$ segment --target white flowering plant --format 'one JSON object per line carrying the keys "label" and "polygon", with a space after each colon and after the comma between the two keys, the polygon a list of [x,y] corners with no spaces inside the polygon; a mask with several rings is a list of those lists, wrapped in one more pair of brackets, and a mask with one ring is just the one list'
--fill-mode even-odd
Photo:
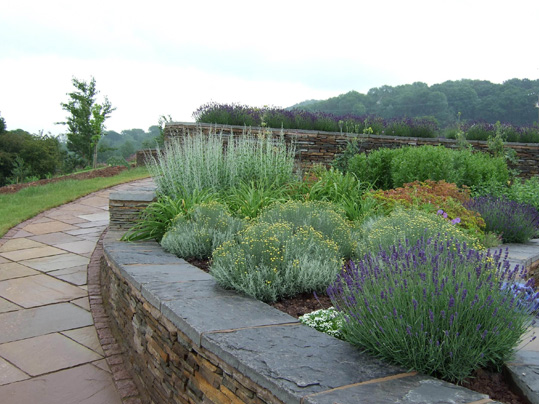
{"label": "white flowering plant", "polygon": [[319,331],[340,339],[344,339],[341,329],[345,320],[342,314],[333,307],[329,307],[328,309],[322,309],[311,312],[299,317],[300,322]]}

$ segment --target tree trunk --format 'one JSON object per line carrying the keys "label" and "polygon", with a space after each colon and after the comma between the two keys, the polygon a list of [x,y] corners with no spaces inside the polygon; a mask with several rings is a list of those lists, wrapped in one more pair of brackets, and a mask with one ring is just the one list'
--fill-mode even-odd
{"label": "tree trunk", "polygon": [[93,159],[93,169],[96,169],[97,167],[97,152],[98,150],[97,141],[94,148]]}

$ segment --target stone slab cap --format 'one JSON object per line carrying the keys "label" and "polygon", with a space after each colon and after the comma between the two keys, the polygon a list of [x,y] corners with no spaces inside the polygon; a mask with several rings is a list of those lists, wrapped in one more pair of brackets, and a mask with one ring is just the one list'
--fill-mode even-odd
{"label": "stone slab cap", "polygon": [[219,296],[237,296],[237,292],[227,291],[219,287],[212,276],[193,266],[191,271],[187,270],[181,274],[181,279],[174,282],[163,282],[159,281],[146,283],[142,284],[141,291],[143,297],[156,308],[161,309],[162,303],[166,301],[188,299],[196,299]]}
{"label": "stone slab cap", "polygon": [[272,325],[297,324],[298,320],[258,300],[237,294],[231,295],[226,291],[220,288],[214,288],[212,296],[185,298],[181,297],[174,300],[161,302],[161,312],[166,317],[181,331],[185,334],[197,345],[202,345],[202,338],[204,334],[218,331],[227,332],[231,330]]}
{"label": "stone slab cap", "polygon": [[368,404],[372,403],[383,404],[421,404],[426,403],[433,404],[452,403],[456,404],[481,403],[495,403],[487,395],[479,393],[433,378],[413,373],[406,373],[390,377],[372,380],[307,396],[303,399],[302,404],[322,404],[347,403]]}
{"label": "stone slab cap", "polygon": [[185,264],[185,261],[181,260],[174,255],[167,253],[162,250],[158,251],[151,248],[149,249],[143,249],[121,250],[112,248],[108,248],[105,252],[107,259],[111,260],[118,267],[130,265],[162,265],[167,264],[174,265]]}
{"label": "stone slab cap", "polygon": [[110,193],[110,201],[134,201],[151,202],[156,199],[156,194],[155,189],[142,189],[137,191],[127,191],[129,190],[121,191],[114,191]]}
{"label": "stone slab cap", "polygon": [[514,382],[526,397],[532,404],[539,404],[539,352],[523,350],[516,352],[514,359],[506,364],[506,367],[510,374]]}
{"label": "stone slab cap", "polygon": [[[203,335],[202,346],[222,359],[259,385],[270,390],[282,401],[288,403],[300,403],[303,397],[344,386],[406,373],[404,369],[385,363],[380,360],[361,352],[352,345],[300,324],[248,328],[223,332],[207,333]],[[341,402],[351,403],[356,401],[345,400]]]}

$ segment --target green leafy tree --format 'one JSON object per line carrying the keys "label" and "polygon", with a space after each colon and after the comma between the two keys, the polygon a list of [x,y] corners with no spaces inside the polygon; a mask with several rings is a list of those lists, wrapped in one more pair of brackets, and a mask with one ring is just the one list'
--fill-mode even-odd
{"label": "green leafy tree", "polygon": [[58,124],[67,125],[68,129],[67,135],[67,148],[79,156],[87,163],[93,160],[94,169],[97,163],[97,159],[98,145],[99,141],[104,134],[104,122],[115,109],[112,106],[107,97],[104,97],[104,101],[100,104],[96,102],[97,92],[95,78],[92,77],[90,82],[83,81],[76,78],[71,79],[76,90],[68,94],[70,100],[66,103],[61,103],[62,108],[69,113],[66,121]]}
{"label": "green leafy tree", "polygon": [[0,116],[0,134],[4,133],[6,129],[6,126],[4,118]]}
{"label": "green leafy tree", "polygon": [[33,135],[20,129],[0,133],[0,186],[5,185],[12,178],[18,178],[19,182],[25,179],[13,171],[19,170],[20,173],[23,166],[26,171],[24,176],[35,176],[43,179],[46,175],[56,173],[61,166],[64,156],[59,140],[55,137],[41,134],[37,135]]}

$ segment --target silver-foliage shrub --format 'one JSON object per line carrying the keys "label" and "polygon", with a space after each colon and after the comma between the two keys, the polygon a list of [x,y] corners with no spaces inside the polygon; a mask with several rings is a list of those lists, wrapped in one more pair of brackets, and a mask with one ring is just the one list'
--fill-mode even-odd
{"label": "silver-foliage shrub", "polygon": [[235,235],[246,225],[245,221],[234,217],[230,214],[225,206],[215,201],[195,206],[190,214],[179,214],[174,220],[169,230],[166,232],[161,241],[162,247],[167,251],[173,253],[182,258],[190,258],[207,259],[211,257],[213,250],[226,241],[234,239]]}
{"label": "silver-foliage shrub", "polygon": [[239,291],[262,301],[271,302],[304,292],[323,291],[334,280],[343,263],[337,244],[310,226],[297,227],[287,222],[268,223],[262,222],[252,224],[239,233],[237,240],[230,240],[224,243],[214,251],[210,272],[222,287]]}
{"label": "silver-foliage shrub", "polygon": [[341,256],[345,258],[350,258],[354,248],[354,243],[352,233],[352,224],[346,218],[344,210],[336,204],[330,202],[316,201],[288,201],[284,203],[274,203],[262,211],[256,220],[260,222],[270,223],[285,222],[289,223],[296,227],[306,226],[310,226],[338,245]]}

